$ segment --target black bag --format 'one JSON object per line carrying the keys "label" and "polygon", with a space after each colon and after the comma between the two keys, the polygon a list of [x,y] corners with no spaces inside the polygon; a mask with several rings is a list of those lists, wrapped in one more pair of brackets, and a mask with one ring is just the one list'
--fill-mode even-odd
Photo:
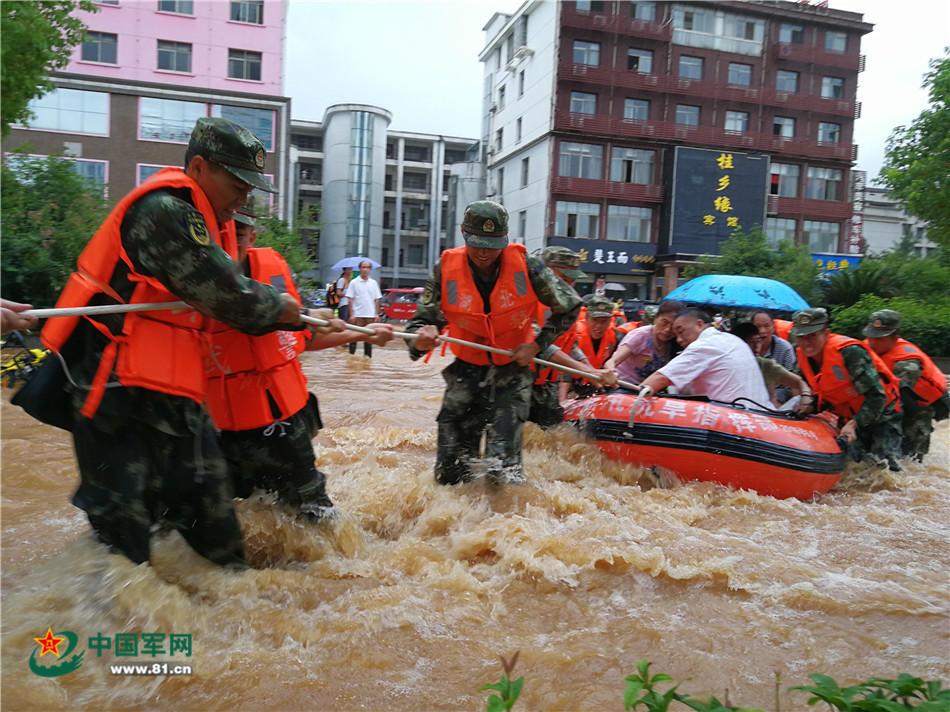
{"label": "black bag", "polygon": [[70,393],[67,389],[68,380],[62,363],[56,354],[51,353],[46,357],[41,365],[20,390],[11,398],[11,403],[22,408],[31,416],[42,422],[72,432],[74,424],[75,414]]}

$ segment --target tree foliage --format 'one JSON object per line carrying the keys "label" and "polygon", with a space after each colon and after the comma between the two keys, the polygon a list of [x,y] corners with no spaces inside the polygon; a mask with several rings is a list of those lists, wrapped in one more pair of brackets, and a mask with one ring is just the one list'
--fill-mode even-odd
{"label": "tree foliage", "polygon": [[49,72],[67,65],[72,48],[81,41],[85,30],[83,23],[72,14],[77,10],[98,11],[91,0],[45,0],[38,2],[31,0],[4,0],[0,5],[0,32],[2,39],[0,50],[0,92],[2,99],[0,106],[0,133],[4,137],[8,134],[10,124],[26,121],[30,116],[27,104],[33,99],[54,87],[48,78]]}
{"label": "tree foliage", "polygon": [[[287,262],[293,272],[298,273],[314,268],[314,258],[304,245],[301,236],[291,231],[286,222],[273,214],[269,214],[258,218],[258,234],[255,247],[271,247],[281,254]],[[307,225],[312,227],[312,222]]]}
{"label": "tree foliage", "polygon": [[858,269],[838,272],[828,278],[821,286],[823,304],[827,306],[849,306],[860,300],[862,296],[870,294],[882,297],[892,297],[898,295],[897,276],[893,268],[880,262],[867,261]]}
{"label": "tree foliage", "polygon": [[910,213],[928,222],[928,238],[941,245],[950,247],[950,48],[946,48],[944,57],[931,60],[931,69],[925,76],[924,87],[929,89],[929,106],[908,126],[897,126],[890,136],[880,179],[905,206]]}
{"label": "tree foliage", "polygon": [[837,308],[832,311],[832,327],[833,331],[860,339],[864,338],[863,330],[873,312],[883,309],[897,310],[902,316],[901,336],[916,344],[929,354],[938,356],[950,355],[950,298],[945,296],[926,299],[917,297],[903,296],[889,299],[875,295],[867,294],[850,306]]}

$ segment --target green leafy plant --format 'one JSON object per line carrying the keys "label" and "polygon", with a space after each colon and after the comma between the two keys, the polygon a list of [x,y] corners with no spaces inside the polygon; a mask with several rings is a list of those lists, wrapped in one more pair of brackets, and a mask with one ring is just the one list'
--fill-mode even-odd
{"label": "green leafy plant", "polygon": [[855,303],[865,295],[876,295],[882,297],[893,297],[898,295],[899,291],[896,272],[887,264],[869,261],[858,269],[838,272],[822,284],[822,297],[825,304],[831,306],[849,306]]}
{"label": "green leafy plant", "polygon": [[901,336],[914,343],[931,356],[939,356],[950,355],[950,299],[933,296],[928,300],[912,297],[901,297],[887,299],[872,295],[866,295],[849,307],[832,310],[831,330],[856,338],[864,339],[863,331],[872,312],[884,309],[894,309],[902,314]]}
{"label": "green leafy plant", "polygon": [[524,683],[524,676],[513,681],[510,679],[521,651],[516,651],[510,660],[500,658],[504,673],[498,682],[487,684],[481,687],[479,691],[493,690],[499,693],[490,695],[486,703],[486,712],[506,712],[512,708],[520,696]]}
{"label": "green leafy plant", "polygon": [[678,684],[661,693],[657,688],[657,684],[673,681],[670,675],[663,673],[650,676],[651,663],[645,659],[638,662],[638,673],[625,677],[624,710],[637,710],[641,708],[649,712],[667,712],[674,701],[698,712],[762,712],[753,708],[739,708],[730,706],[713,697],[707,700],[693,698],[686,694],[677,692]]}
{"label": "green leafy plant", "polygon": [[950,689],[943,689],[940,681],[928,681],[903,673],[895,679],[872,678],[852,686],[842,688],[832,677],[820,674],[809,675],[814,685],[798,686],[789,689],[809,693],[808,705],[812,706],[824,701],[831,710],[842,712],[902,712],[915,709],[919,712],[947,712],[950,708]]}

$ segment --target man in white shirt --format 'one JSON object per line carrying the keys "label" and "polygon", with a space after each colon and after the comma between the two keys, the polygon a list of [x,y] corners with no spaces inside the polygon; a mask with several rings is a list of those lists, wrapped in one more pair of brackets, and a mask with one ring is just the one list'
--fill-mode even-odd
{"label": "man in white shirt", "polygon": [[[359,264],[359,277],[350,281],[344,296],[349,300],[350,312],[350,322],[359,325],[365,325],[378,321],[379,311],[379,301],[382,296],[378,283],[370,275],[373,264],[366,259]],[[370,359],[372,355],[372,344],[364,341],[364,355]],[[350,354],[356,354],[356,342],[352,342],[349,346]]]}
{"label": "man in white shirt", "polygon": [[[691,308],[680,312],[674,321],[674,333],[684,350],[656,372],[643,381],[641,385],[651,389],[647,394],[659,391],[673,384],[680,393],[705,396],[712,400],[727,403],[744,398],[766,407],[770,406],[769,394],[753,353],[740,338],[717,330],[711,325],[708,315],[700,309]],[[746,401],[744,405],[752,405]]]}

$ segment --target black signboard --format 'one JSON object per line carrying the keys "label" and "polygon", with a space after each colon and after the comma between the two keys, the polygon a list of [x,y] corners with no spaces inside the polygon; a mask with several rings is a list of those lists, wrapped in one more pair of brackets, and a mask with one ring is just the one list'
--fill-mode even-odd
{"label": "black signboard", "polygon": [[742,153],[734,151],[676,147],[674,161],[671,215],[668,247],[670,253],[689,254],[719,254],[721,245],[737,229],[747,231],[756,226],[765,226],[769,165],[769,159],[767,155]]}
{"label": "black signboard", "polygon": [[655,259],[656,245],[652,243],[571,238],[554,236],[548,238],[547,243],[551,246],[563,246],[580,253],[582,258],[582,263],[579,269],[592,275],[599,273],[612,274],[632,274],[652,272]]}

